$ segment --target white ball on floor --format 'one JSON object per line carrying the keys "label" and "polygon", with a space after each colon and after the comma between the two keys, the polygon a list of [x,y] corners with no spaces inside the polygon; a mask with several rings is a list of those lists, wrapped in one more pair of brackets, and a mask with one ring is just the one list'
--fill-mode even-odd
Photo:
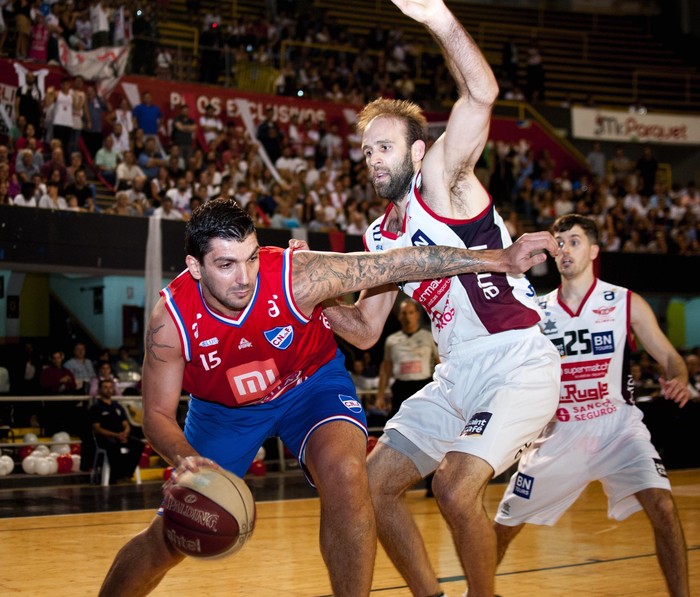
{"label": "white ball on floor", "polygon": [[38,443],[38,438],[36,434],[32,433],[26,433],[23,437],[23,442],[29,444],[34,444]]}
{"label": "white ball on floor", "polygon": [[51,468],[51,460],[47,458],[42,458],[37,460],[35,467],[35,473],[39,475],[46,475],[50,474]]}
{"label": "white ball on floor", "polygon": [[51,444],[51,453],[57,453],[58,455],[63,454],[70,454],[70,448],[69,444],[63,443]]}
{"label": "white ball on floor", "polygon": [[7,474],[11,474],[14,470],[15,465],[14,461],[11,456],[6,455],[2,455],[0,458],[0,465],[7,469]]}
{"label": "white ball on floor", "polygon": [[24,458],[22,462],[22,467],[23,471],[27,474],[35,474],[36,470],[36,465],[39,458],[36,456],[31,455]]}

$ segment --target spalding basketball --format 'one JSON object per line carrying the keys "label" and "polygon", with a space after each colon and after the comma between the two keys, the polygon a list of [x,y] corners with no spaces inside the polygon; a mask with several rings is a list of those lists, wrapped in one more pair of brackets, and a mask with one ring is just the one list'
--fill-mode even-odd
{"label": "spalding basketball", "polygon": [[255,521],[255,503],[249,488],[242,479],[227,471],[205,468],[196,473],[186,471],[177,477],[177,482],[166,487],[164,491],[164,529],[166,537],[177,550],[186,555],[199,558],[220,558],[234,554],[242,548],[252,534]]}

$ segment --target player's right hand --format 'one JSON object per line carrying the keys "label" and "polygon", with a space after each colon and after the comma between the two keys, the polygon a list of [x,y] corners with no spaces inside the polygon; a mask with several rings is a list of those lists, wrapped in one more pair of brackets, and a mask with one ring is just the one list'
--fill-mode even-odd
{"label": "player's right hand", "polygon": [[186,471],[197,472],[202,468],[210,468],[219,469],[221,468],[217,463],[210,459],[199,455],[191,455],[186,457],[178,456],[175,457],[174,466],[170,479],[164,484],[164,488],[177,482],[178,475],[182,475]]}

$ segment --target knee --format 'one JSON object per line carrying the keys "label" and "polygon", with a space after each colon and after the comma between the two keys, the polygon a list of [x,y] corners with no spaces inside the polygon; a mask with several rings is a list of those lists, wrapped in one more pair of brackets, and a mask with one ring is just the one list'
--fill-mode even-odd
{"label": "knee", "polygon": [[470,489],[469,485],[456,480],[443,469],[438,469],[433,477],[432,486],[433,493],[442,511],[447,514],[457,512],[466,515],[476,501],[474,493]]}
{"label": "knee", "polygon": [[642,502],[652,522],[655,526],[660,525],[665,528],[677,519],[677,513],[671,493],[665,490],[650,490],[643,499]]}

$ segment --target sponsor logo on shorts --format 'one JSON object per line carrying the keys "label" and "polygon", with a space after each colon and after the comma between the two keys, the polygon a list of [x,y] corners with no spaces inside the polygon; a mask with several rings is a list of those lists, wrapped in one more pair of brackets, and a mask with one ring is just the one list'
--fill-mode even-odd
{"label": "sponsor logo on shorts", "polygon": [[460,436],[483,435],[484,432],[492,416],[492,413],[488,412],[475,413],[462,432]]}
{"label": "sponsor logo on shorts", "polygon": [[658,474],[662,477],[666,478],[668,477],[665,466],[664,466],[663,462],[659,459],[654,458],[653,460]]}
{"label": "sponsor logo on shorts", "polygon": [[289,325],[282,327],[277,327],[263,332],[265,337],[272,346],[278,349],[283,350],[287,349],[291,344],[293,339],[293,327]]}
{"label": "sponsor logo on shorts", "polygon": [[525,474],[518,472],[516,476],[514,488],[514,494],[525,499],[530,499],[534,483],[534,478]]}
{"label": "sponsor logo on shorts", "polygon": [[338,394],[340,400],[344,405],[349,410],[354,413],[358,413],[362,412],[363,408],[361,403],[355,398],[349,395]]}

